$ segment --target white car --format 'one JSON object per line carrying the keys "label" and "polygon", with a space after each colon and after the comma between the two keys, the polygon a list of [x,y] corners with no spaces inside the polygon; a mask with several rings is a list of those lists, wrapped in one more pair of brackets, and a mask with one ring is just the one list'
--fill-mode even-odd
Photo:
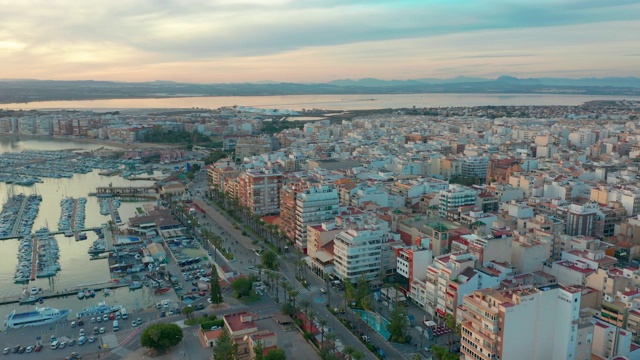
{"label": "white car", "polygon": [[323,287],[321,289],[320,287],[320,292],[323,293],[327,293],[327,289]]}
{"label": "white car", "polygon": [[6,347],[5,349],[4,347],[3,354],[6,355],[12,350],[8,347]]}
{"label": "white car", "polygon": [[105,327],[101,327],[99,330],[99,332],[100,334],[104,334],[106,331]]}
{"label": "white car", "polygon": [[132,327],[137,327],[138,325],[136,321],[134,321],[136,320],[132,321]]}
{"label": "white car", "polygon": [[29,346],[26,348],[26,352],[29,353],[33,352],[33,351],[35,347],[33,346]]}

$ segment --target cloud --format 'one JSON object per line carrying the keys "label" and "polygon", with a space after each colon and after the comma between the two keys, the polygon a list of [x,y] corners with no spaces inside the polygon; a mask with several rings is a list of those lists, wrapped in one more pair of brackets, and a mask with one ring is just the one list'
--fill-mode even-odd
{"label": "cloud", "polygon": [[[34,73],[42,74],[52,68],[69,72],[74,68],[81,72],[112,74],[113,69],[135,69],[139,72],[190,64],[203,70],[221,66],[234,69],[254,67],[265,69],[275,67],[270,60],[278,58],[284,68],[309,67],[337,68],[322,74],[341,73],[343,69],[368,69],[379,71],[365,76],[391,73],[383,67],[413,66],[409,73],[417,73],[418,63],[431,62],[426,68],[441,62],[486,59],[499,66],[510,61],[535,62],[547,56],[557,62],[585,61],[584,54],[598,50],[613,56],[630,43],[629,35],[638,28],[634,16],[640,12],[640,1],[556,0],[464,0],[456,1],[434,0],[223,0],[205,1],[151,0],[95,2],[59,1],[4,1],[0,19],[0,60],[6,65],[0,76],[17,69],[18,64],[30,64]],[[299,54],[314,54],[314,59],[301,58]],[[450,39],[455,46],[443,43],[443,39]],[[406,74],[408,70],[402,68],[397,74]],[[233,62],[235,66],[226,66],[225,62]],[[266,75],[265,79],[280,79]],[[627,72],[638,71],[628,67]]]}

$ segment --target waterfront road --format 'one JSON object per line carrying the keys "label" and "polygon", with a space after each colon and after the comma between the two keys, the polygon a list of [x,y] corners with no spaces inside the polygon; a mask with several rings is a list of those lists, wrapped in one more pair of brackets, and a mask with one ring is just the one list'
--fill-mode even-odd
{"label": "waterfront road", "polygon": [[[337,320],[331,321],[333,315],[328,311],[324,297],[319,290],[325,284],[321,281],[312,281],[307,288],[295,280],[294,271],[290,265],[296,257],[294,253],[279,257],[280,271],[283,277],[299,291],[298,302],[302,299],[307,299],[312,303],[310,307],[316,313],[318,318],[325,318],[331,330],[345,346],[350,345],[368,355],[367,359],[375,357],[360,340]],[[215,231],[222,233],[226,241],[234,242],[232,248],[237,257],[237,261],[233,262],[232,266],[241,273],[251,273],[253,264],[257,264],[261,260],[252,250],[257,246],[252,243],[252,237],[242,235],[242,230],[233,228],[233,221],[220,213],[214,205],[203,199],[194,198],[194,202],[204,211],[211,222],[204,221]],[[388,348],[390,355],[392,349]],[[252,303],[251,309],[255,308]],[[387,347],[383,345],[383,350]]]}

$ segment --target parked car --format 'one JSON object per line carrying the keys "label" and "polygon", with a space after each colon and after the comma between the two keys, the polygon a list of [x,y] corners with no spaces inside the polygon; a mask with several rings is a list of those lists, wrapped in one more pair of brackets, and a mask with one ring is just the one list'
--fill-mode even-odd
{"label": "parked car", "polygon": [[106,332],[106,328],[105,327],[101,327],[99,330],[99,331],[100,334],[104,334]]}
{"label": "parked car", "polygon": [[95,342],[97,339],[95,336],[92,336],[88,338],[88,342],[91,343]]}
{"label": "parked car", "polygon": [[37,345],[36,347],[35,345],[34,351],[36,352],[40,352],[42,350],[43,346],[41,345]]}
{"label": "parked car", "polygon": [[8,347],[6,347],[5,349],[4,347],[3,354],[6,355],[12,350]]}

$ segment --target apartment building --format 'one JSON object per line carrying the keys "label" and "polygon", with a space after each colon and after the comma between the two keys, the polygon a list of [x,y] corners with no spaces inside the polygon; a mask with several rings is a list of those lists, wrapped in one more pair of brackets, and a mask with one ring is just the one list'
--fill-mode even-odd
{"label": "apartment building", "polygon": [[[306,253],[307,251],[307,227],[313,225],[318,225],[328,221],[332,221],[340,213],[339,196],[337,189],[333,184],[320,184],[322,185],[291,186],[281,192],[284,197],[282,200],[283,220],[285,224],[285,231],[296,248]],[[293,203],[293,196],[295,196],[295,203]]]}
{"label": "apartment building", "polygon": [[368,280],[372,280],[379,277],[381,270],[381,252],[383,244],[388,240],[389,229],[387,222],[377,221],[376,217],[355,216],[351,216],[343,221],[343,226],[346,230],[339,233],[334,240],[334,254],[335,274],[344,281],[356,282],[358,278],[363,277]]}
{"label": "apartment building", "polygon": [[429,250],[429,242],[428,238],[422,238],[417,241],[417,246],[399,247],[394,248],[396,255],[397,266],[396,269],[398,275],[405,279],[407,286],[404,288],[409,292],[411,292],[411,285],[414,279],[424,279],[426,276],[426,270],[427,266],[431,265],[433,260],[433,254],[431,250]]}
{"label": "apartment building", "polygon": [[439,198],[438,212],[440,217],[447,218],[449,211],[456,211],[459,207],[466,206],[475,205],[476,199],[478,192],[470,188],[453,184],[449,186],[449,190],[443,190],[439,192],[440,200]]}
{"label": "apartment building", "polygon": [[481,181],[485,181],[488,173],[489,163],[489,158],[487,157],[470,156],[462,158],[461,173],[462,177],[471,178],[477,178],[483,180]]}
{"label": "apartment building", "polygon": [[577,341],[581,291],[575,288],[552,285],[539,288],[525,287],[516,289],[500,290],[487,289],[474,291],[471,295],[464,296],[462,305],[458,311],[458,318],[461,323],[461,351],[464,359],[484,360],[503,359],[522,359],[525,353],[527,359],[535,360],[562,359],[575,359]]}
{"label": "apartment building", "polygon": [[259,215],[276,214],[280,212],[280,191],[282,184],[282,174],[274,170],[247,170],[239,175],[237,179],[238,187],[238,201],[241,206],[247,207],[252,214]]}

